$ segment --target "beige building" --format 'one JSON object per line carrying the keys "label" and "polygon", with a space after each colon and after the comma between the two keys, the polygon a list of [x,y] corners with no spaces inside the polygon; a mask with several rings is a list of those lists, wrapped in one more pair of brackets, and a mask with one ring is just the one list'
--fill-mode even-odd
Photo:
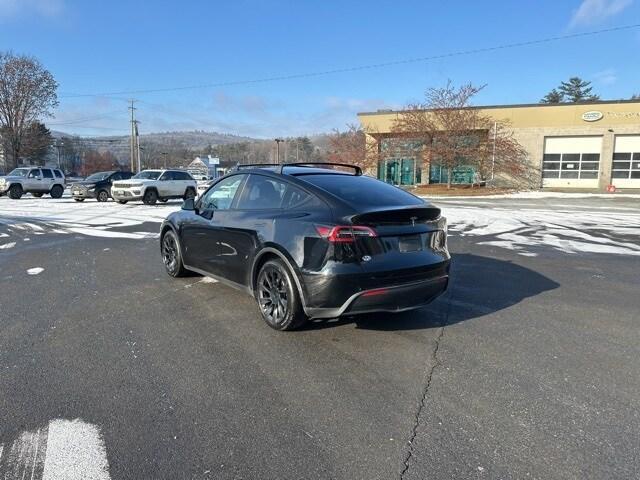
{"label": "beige building", "polygon": [[[509,126],[518,142],[526,149],[528,156],[527,160],[541,172],[539,182],[540,188],[563,189],[606,190],[607,186],[612,185],[621,190],[640,189],[640,100],[623,101],[604,101],[569,104],[537,104],[476,107],[495,120]],[[436,164],[431,164],[416,157],[405,156],[401,158],[384,158],[378,166],[378,178],[395,184],[408,185],[446,182],[446,172]],[[358,114],[362,127],[368,132],[370,141],[378,143],[379,151],[384,152],[385,141],[393,137],[392,129],[399,113],[392,110]],[[469,183],[477,178],[471,167],[462,166],[451,174],[453,183]]]}

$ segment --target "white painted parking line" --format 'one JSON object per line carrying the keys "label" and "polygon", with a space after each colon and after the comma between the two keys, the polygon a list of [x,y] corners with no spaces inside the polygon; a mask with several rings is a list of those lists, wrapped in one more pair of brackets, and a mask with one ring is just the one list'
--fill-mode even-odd
{"label": "white painted parking line", "polygon": [[9,445],[0,444],[0,478],[4,480],[109,480],[110,478],[105,446],[98,428],[79,419],[73,420],[56,419],[49,422],[46,428],[23,432]]}

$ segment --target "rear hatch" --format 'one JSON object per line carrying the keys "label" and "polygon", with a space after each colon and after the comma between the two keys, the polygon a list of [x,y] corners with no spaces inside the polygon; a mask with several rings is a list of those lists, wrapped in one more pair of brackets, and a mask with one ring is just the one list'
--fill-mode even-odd
{"label": "rear hatch", "polygon": [[355,244],[362,269],[372,281],[372,285],[382,284],[389,285],[407,283],[418,281],[431,276],[438,276],[441,270],[442,276],[446,274],[446,261],[450,259],[446,246],[445,220],[441,216],[440,208],[427,204],[400,208],[378,209],[356,215],[351,218],[353,226],[369,227],[376,236],[357,235]]}

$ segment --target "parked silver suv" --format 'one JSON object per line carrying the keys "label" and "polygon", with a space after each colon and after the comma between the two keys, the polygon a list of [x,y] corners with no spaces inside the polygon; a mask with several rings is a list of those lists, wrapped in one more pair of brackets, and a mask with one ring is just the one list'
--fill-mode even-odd
{"label": "parked silver suv", "polygon": [[63,173],[58,169],[39,167],[21,167],[13,170],[6,176],[0,178],[0,196],[7,195],[12,199],[20,199],[24,193],[30,193],[36,197],[42,197],[45,193],[50,194],[52,198],[59,198],[63,195],[65,184],[65,178]]}
{"label": "parked silver suv", "polygon": [[195,197],[197,192],[197,183],[188,172],[180,170],[144,170],[127,180],[116,181],[112,183],[111,192],[112,197],[119,203],[124,204],[130,201],[141,200],[148,205],[153,205],[158,201],[165,202],[169,199],[176,198],[186,199]]}

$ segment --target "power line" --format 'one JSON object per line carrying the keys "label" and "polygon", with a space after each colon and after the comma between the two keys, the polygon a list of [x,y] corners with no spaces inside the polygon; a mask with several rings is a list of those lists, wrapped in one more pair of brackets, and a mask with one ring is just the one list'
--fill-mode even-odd
{"label": "power line", "polygon": [[340,68],[321,71],[266,77],[257,79],[232,81],[195,85],[151,89],[125,90],[121,91],[89,94],[72,94],[60,95],[60,98],[107,97],[118,95],[124,95],[154,93],[223,87],[271,82],[278,81],[316,77],[392,66],[415,63],[460,56],[465,56],[489,52],[543,44],[565,40],[639,28],[640,24],[633,24],[586,32],[556,36],[527,41],[504,44],[488,47],[456,51],[447,53],[407,59],[364,65]]}

